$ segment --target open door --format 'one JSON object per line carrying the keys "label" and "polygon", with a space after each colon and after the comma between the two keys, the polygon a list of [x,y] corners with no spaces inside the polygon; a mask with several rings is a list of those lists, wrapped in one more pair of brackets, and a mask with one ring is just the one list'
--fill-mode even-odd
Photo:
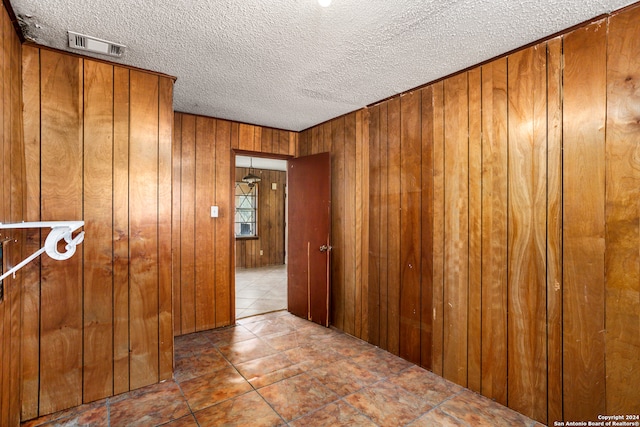
{"label": "open door", "polygon": [[330,153],[321,153],[288,161],[288,207],[289,211],[288,254],[288,310],[293,314],[325,326],[329,326],[330,261],[331,189],[330,166]]}

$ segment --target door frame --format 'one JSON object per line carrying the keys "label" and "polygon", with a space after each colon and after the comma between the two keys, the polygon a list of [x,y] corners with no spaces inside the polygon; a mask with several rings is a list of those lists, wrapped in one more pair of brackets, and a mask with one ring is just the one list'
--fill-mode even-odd
{"label": "door frame", "polygon": [[[231,164],[229,180],[229,185],[231,189],[230,194],[231,194],[229,211],[233,212],[233,216],[230,215],[229,227],[231,228],[232,243],[231,256],[231,278],[230,282],[231,290],[230,289],[231,303],[232,325],[235,325],[237,321],[236,316],[236,285],[235,281],[236,271],[236,242],[234,225],[235,221],[235,187],[236,165],[236,159],[237,155],[280,160],[289,160],[296,157],[291,155],[274,154],[237,149],[231,148]],[[285,252],[287,248],[287,235],[288,223],[285,223]],[[287,218],[288,208],[288,196],[285,202],[285,222]],[[287,184],[288,182],[288,170],[287,172]],[[288,264],[287,269],[288,272]]]}

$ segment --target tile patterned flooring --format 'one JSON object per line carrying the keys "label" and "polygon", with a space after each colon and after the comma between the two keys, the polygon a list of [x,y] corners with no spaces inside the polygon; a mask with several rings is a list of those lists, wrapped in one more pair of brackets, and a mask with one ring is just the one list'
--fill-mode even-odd
{"label": "tile patterned flooring", "polygon": [[317,426],[516,426],[541,427],[538,423],[475,393],[454,384],[385,351],[334,329],[324,328],[283,311],[242,319],[235,326],[177,337],[175,341],[175,379],[25,423],[26,426],[144,426],[163,425],[169,427],[208,426],[284,426],[300,427]]}
{"label": "tile patterned flooring", "polygon": [[251,269],[236,269],[236,318],[240,319],[256,315],[274,311],[287,309],[287,265],[277,265]]}

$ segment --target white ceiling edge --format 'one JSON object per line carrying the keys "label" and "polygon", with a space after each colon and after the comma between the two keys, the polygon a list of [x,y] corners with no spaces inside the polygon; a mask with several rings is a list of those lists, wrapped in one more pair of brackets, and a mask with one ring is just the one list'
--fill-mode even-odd
{"label": "white ceiling edge", "polygon": [[242,167],[247,168],[251,167],[255,169],[271,170],[280,171],[287,171],[287,160],[266,158],[262,157],[253,157],[238,155],[236,155],[236,167]]}
{"label": "white ceiling edge", "polygon": [[87,55],[178,77],[174,89],[174,110],[293,131],[300,131],[347,113],[434,81],[633,3],[627,0],[368,0],[365,7],[360,0],[334,0],[329,8],[320,7],[316,0],[282,0],[254,1],[238,0],[196,1],[128,0],[10,0],[27,38],[43,45],[68,51],[66,31],[70,30],[128,46],[121,58]]}

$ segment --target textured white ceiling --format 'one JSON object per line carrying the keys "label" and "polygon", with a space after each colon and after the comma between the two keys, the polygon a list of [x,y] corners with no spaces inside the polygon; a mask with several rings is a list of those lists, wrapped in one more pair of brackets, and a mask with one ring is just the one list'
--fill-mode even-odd
{"label": "textured white ceiling", "polygon": [[128,50],[118,62],[175,76],[174,109],[179,111],[298,131],[473,65],[562,30],[601,14],[613,11],[633,2],[625,0],[334,0],[329,8],[321,8],[315,0],[75,0],[10,0],[16,14],[23,22],[25,37],[41,44],[67,50],[67,29],[126,45]]}

